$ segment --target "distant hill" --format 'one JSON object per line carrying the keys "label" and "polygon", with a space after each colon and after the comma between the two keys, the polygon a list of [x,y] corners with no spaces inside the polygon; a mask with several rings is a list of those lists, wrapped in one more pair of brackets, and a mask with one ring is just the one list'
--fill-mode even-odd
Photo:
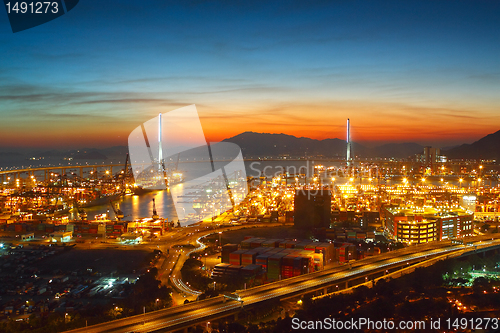
{"label": "distant hill", "polygon": [[[322,155],[326,157],[346,157],[346,141],[339,138],[319,140],[302,137],[296,137],[291,135],[248,132],[245,132],[224,140],[239,145],[245,158],[264,156],[273,156],[288,155],[292,157],[301,157]],[[423,146],[413,143],[387,144],[372,148],[367,148],[353,141],[352,146],[352,151],[354,156],[367,157],[389,157],[404,158],[423,152]]]}
{"label": "distant hill", "polygon": [[101,160],[105,160],[109,158],[121,158],[124,162],[127,152],[128,154],[128,146],[114,146],[116,147],[102,148],[89,148],[66,150],[53,150],[38,152],[34,152],[29,155],[31,155],[57,158],[70,157],[77,159]]}
{"label": "distant hill", "polygon": [[370,149],[365,152],[365,157],[387,157],[406,158],[414,155],[423,153],[424,146],[414,143],[391,143],[375,147]]}
{"label": "distant hill", "polygon": [[500,131],[496,132],[488,135],[471,144],[464,144],[452,149],[441,152],[449,158],[453,159],[457,159],[461,158],[466,159],[500,159]]}
{"label": "distant hill", "polygon": [[0,152],[0,157],[14,157],[21,156],[23,155],[17,152]]}
{"label": "distant hill", "polygon": [[90,150],[88,151],[82,151],[71,153],[71,156],[76,160],[107,160],[107,156],[103,154],[97,150]]}
{"label": "distant hill", "polygon": [[248,132],[245,132],[235,136],[224,140],[226,142],[231,142],[237,144],[242,150],[244,156],[247,157],[288,155],[296,157],[302,157],[315,155],[336,156],[345,156],[346,152],[346,144],[345,140],[335,139],[331,139],[319,140],[302,137],[299,138],[291,135]]}
{"label": "distant hill", "polygon": [[[242,150],[244,158],[265,157],[276,157],[286,155],[293,157],[319,156],[345,158],[346,154],[346,140],[337,138],[320,140],[284,134],[245,132],[222,141],[236,143]],[[125,158],[128,151],[128,146],[117,146],[106,148],[90,148],[71,150],[25,151],[0,151],[0,167],[4,166],[21,165],[59,163],[65,158],[71,157],[81,162],[85,160],[94,161],[106,161],[110,163],[125,163]],[[495,159],[500,160],[500,131],[490,134],[471,144],[463,144],[459,146],[442,148],[442,154],[451,159]],[[358,157],[405,158],[412,157],[416,154],[422,154],[424,146],[414,143],[391,143],[369,148],[353,141],[352,146],[353,155]],[[45,157],[43,161],[29,162],[31,156],[40,157]]]}

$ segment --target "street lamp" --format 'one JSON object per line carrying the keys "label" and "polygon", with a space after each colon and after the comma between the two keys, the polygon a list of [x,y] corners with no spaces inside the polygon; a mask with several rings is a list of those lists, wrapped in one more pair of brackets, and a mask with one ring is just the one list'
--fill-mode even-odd
{"label": "street lamp", "polygon": [[463,180],[463,178],[460,178],[459,180],[460,188],[461,188]]}
{"label": "street lamp", "polygon": [[221,236],[222,232],[219,232],[219,246],[222,250]]}

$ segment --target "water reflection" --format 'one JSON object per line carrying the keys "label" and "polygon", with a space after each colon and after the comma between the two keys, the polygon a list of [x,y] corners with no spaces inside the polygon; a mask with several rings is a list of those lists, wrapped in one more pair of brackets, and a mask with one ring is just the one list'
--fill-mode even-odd
{"label": "water reflection", "polygon": [[[128,195],[121,198],[115,203],[123,212],[125,216],[123,220],[128,220],[128,221],[140,218],[149,217],[153,216],[153,203],[152,199],[154,198],[156,202],[156,209],[159,216],[163,218],[168,218],[169,222],[173,220],[177,221],[177,216],[173,202],[169,190],[163,190],[159,191],[154,191],[138,195]],[[86,208],[89,220],[93,220],[97,214],[109,213],[110,218],[114,219],[115,215],[110,205],[103,205],[94,207]]]}

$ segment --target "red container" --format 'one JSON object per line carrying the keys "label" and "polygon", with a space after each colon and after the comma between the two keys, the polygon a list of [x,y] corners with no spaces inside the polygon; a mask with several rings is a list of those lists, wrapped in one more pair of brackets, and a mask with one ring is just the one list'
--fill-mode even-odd
{"label": "red container", "polygon": [[241,263],[241,258],[239,253],[230,253],[229,258],[229,263],[232,265],[240,265]]}

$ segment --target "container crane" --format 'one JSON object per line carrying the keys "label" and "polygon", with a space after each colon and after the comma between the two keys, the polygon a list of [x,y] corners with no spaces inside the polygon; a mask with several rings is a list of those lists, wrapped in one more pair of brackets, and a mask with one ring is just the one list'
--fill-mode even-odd
{"label": "container crane", "polygon": [[119,221],[124,218],[124,214],[120,209],[115,207],[114,203],[111,200],[109,203],[113,210],[116,218]]}
{"label": "container crane", "polygon": [[158,216],[155,204],[155,200],[153,197],[152,201],[153,199],[153,212],[152,219],[154,220],[158,220],[159,218],[159,214]]}
{"label": "container crane", "polygon": [[87,212],[79,206],[77,200],[74,200],[74,201],[73,205],[77,212],[77,216],[83,221],[83,220],[87,220]]}
{"label": "container crane", "polygon": [[126,184],[128,173],[129,175],[128,171],[129,153],[127,153],[126,158],[124,169],[122,176],[122,183],[121,188],[123,193],[127,192],[126,191]]}

